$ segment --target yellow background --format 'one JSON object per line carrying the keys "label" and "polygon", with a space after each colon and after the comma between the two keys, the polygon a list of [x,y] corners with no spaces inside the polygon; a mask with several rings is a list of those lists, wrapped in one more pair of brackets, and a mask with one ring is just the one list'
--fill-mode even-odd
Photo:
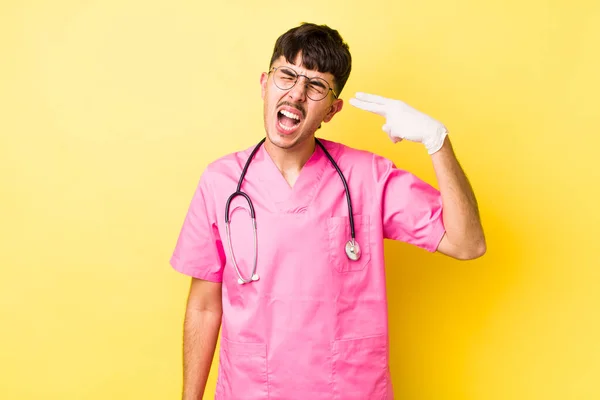
{"label": "yellow background", "polygon": [[[0,6],[0,399],[177,399],[181,394],[181,327],[189,280],[171,269],[168,262],[196,183],[206,164],[220,156],[255,144],[263,135],[259,77],[267,69],[274,41],[281,33],[303,21],[325,23],[339,30],[351,47],[354,69],[342,97],[363,91],[401,99],[448,125],[459,158],[476,190],[488,240],[487,256],[474,262],[459,262],[398,243],[387,243],[393,384],[399,400],[591,400],[600,398],[600,260],[596,247],[599,234],[598,152],[600,148],[599,82],[600,3],[589,1],[361,1],[245,2],[56,0],[52,1],[3,1]],[[430,182],[436,181],[425,149],[413,143],[392,144],[381,130],[382,119],[346,105],[318,135],[387,156]],[[213,394],[216,375],[213,367],[205,399]]]}

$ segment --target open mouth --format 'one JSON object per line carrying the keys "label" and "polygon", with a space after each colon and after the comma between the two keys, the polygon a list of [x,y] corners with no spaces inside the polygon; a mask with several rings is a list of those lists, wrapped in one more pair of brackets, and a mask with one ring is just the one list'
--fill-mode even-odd
{"label": "open mouth", "polygon": [[277,114],[278,125],[281,130],[285,132],[292,132],[297,128],[301,121],[302,117],[299,111],[293,112],[287,109],[280,109]]}

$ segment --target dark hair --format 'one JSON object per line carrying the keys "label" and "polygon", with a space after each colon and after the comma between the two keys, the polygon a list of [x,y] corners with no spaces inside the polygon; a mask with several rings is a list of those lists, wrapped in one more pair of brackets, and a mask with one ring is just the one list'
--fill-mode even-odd
{"label": "dark hair", "polygon": [[343,40],[337,30],[332,29],[325,25],[318,25],[311,23],[303,23],[299,26],[291,29],[279,37],[275,44],[270,67],[282,54],[288,62],[293,63],[297,56],[298,52],[302,51],[302,63],[306,68],[325,73],[331,73],[334,77],[334,83],[336,94],[340,94],[347,81],[351,71],[351,57],[348,46]]}

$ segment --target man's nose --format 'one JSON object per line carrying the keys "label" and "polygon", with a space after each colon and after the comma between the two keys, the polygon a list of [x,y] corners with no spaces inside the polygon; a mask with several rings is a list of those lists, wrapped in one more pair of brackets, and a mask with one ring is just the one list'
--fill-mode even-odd
{"label": "man's nose", "polygon": [[300,76],[293,87],[289,90],[289,94],[288,94],[291,99],[295,101],[300,102],[306,101],[307,82],[305,78]]}

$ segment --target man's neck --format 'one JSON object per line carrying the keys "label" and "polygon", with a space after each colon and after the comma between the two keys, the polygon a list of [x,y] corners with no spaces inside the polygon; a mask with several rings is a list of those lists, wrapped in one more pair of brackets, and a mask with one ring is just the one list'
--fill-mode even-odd
{"label": "man's neck", "polygon": [[265,143],[265,149],[273,161],[276,166],[288,182],[288,183],[292,188],[299,175],[302,168],[314,152],[316,144],[314,137],[311,137],[291,149],[282,149],[274,145],[267,140]]}

